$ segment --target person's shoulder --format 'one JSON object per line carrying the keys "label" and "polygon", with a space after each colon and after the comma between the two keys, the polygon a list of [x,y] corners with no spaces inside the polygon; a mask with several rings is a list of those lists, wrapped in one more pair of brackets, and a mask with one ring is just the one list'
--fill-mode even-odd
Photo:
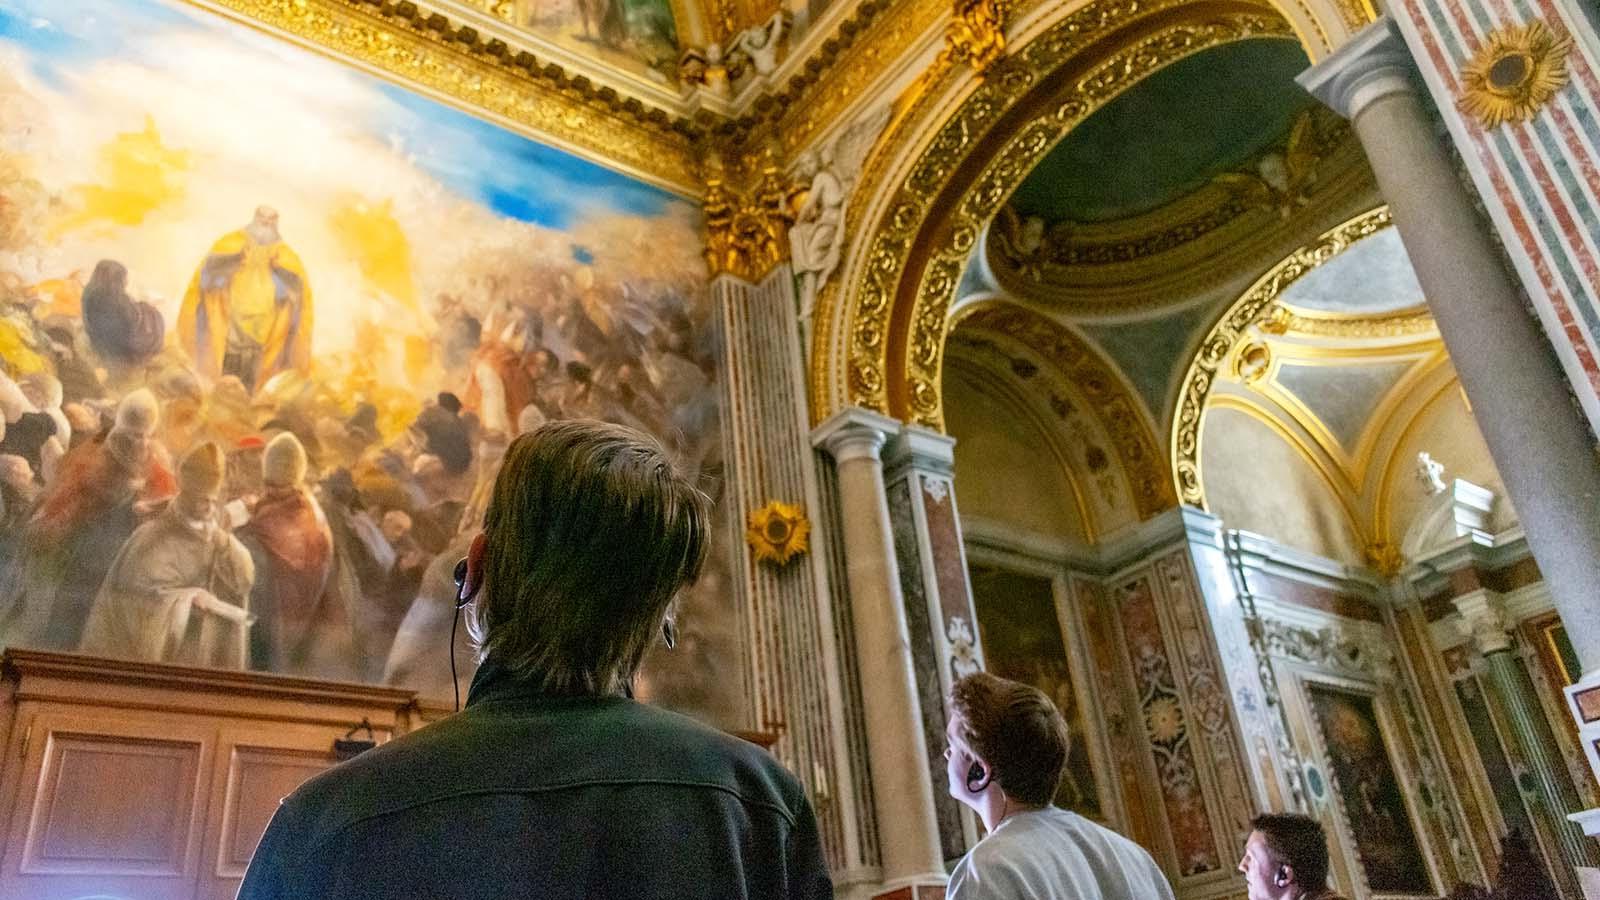
{"label": "person's shoulder", "polygon": [[628,711],[635,719],[641,731],[653,738],[657,746],[677,754],[686,775],[692,778],[731,782],[746,799],[781,803],[791,814],[804,794],[797,779],[762,747],[683,714],[648,704],[628,704]]}
{"label": "person's shoulder", "polygon": [[389,741],[313,776],[282,800],[284,812],[308,838],[333,834],[354,822],[378,814],[395,805],[404,805],[419,788],[433,780],[427,774],[448,756],[452,733],[458,724],[446,719],[428,725]]}

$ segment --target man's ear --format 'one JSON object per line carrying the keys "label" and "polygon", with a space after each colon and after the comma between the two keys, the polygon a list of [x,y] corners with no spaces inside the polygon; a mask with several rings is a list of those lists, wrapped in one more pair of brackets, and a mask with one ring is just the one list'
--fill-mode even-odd
{"label": "man's ear", "polygon": [[466,558],[467,562],[467,570],[464,589],[467,596],[473,596],[481,586],[487,542],[486,534],[480,531],[473,539],[469,547]]}
{"label": "man's ear", "polygon": [[1274,873],[1274,882],[1277,887],[1285,887],[1294,882],[1294,873],[1292,867],[1286,863],[1278,865]]}

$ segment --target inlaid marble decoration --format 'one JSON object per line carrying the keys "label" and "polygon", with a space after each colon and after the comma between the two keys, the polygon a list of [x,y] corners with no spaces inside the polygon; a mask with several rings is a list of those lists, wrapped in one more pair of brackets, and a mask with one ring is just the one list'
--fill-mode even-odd
{"label": "inlaid marble decoration", "polygon": [[1170,831],[1177,855],[1180,874],[1187,876],[1218,870],[1222,865],[1196,761],[1192,729],[1162,633],[1152,576],[1148,571],[1112,589],[1120,605],[1122,628],[1144,719],[1146,735],[1152,751]]}
{"label": "inlaid marble decoration", "polygon": [[[552,418],[599,417],[656,433],[713,494],[721,468],[717,354],[699,250],[698,211],[688,202],[177,0],[7,0],[0,8],[0,399],[7,422],[0,455],[0,643],[395,683],[449,698],[450,569],[481,516],[508,438]],[[640,690],[716,721],[734,709],[731,634],[703,624],[727,619],[726,547],[719,549],[702,583],[684,603],[673,662],[652,666]],[[177,487],[214,478],[214,504],[172,505]],[[152,523],[127,560],[118,552]],[[134,589],[163,578],[156,599]],[[457,659],[470,677],[473,654]]]}

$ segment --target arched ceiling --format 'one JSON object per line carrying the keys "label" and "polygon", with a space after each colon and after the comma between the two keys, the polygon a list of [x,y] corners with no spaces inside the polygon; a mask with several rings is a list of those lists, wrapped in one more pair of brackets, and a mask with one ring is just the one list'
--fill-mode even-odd
{"label": "arched ceiling", "polygon": [[1245,165],[1286,136],[1298,117],[1315,103],[1293,79],[1311,65],[1297,40],[1264,38],[1236,42],[1200,52],[1151,75],[1086,119],[1040,162],[1012,196],[1010,205],[1023,217],[1036,216],[1051,224],[1065,220],[1080,223],[1108,222],[1150,212],[1208,183],[1215,175]]}
{"label": "arched ceiling", "polygon": [[1346,122],[1314,102],[1293,79],[1310,64],[1299,43],[1286,37],[1260,36],[1211,47],[1152,74],[1085,119],[1039,162],[1009,199],[988,234],[983,251],[995,281],[1017,295],[1057,307],[1075,317],[1122,321],[1163,313],[1245,270],[1271,262],[1286,238],[1300,244],[1325,227],[1328,215],[1372,188],[1365,160]]}

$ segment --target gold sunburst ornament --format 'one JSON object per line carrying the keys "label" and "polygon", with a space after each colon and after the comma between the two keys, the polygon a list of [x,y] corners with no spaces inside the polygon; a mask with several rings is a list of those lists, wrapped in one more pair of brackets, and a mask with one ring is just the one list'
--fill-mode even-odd
{"label": "gold sunburst ornament", "polygon": [[1503,28],[1489,34],[1483,47],[1463,68],[1461,74],[1463,93],[1459,101],[1462,112],[1476,119],[1487,130],[1508,122],[1520,122],[1530,120],[1569,80],[1566,58],[1572,47],[1572,37],[1536,20],[1523,25]]}
{"label": "gold sunburst ornament", "polygon": [[810,527],[810,523],[799,506],[772,500],[750,513],[745,536],[758,561],[769,562],[779,566],[785,565],[794,558],[807,552]]}

